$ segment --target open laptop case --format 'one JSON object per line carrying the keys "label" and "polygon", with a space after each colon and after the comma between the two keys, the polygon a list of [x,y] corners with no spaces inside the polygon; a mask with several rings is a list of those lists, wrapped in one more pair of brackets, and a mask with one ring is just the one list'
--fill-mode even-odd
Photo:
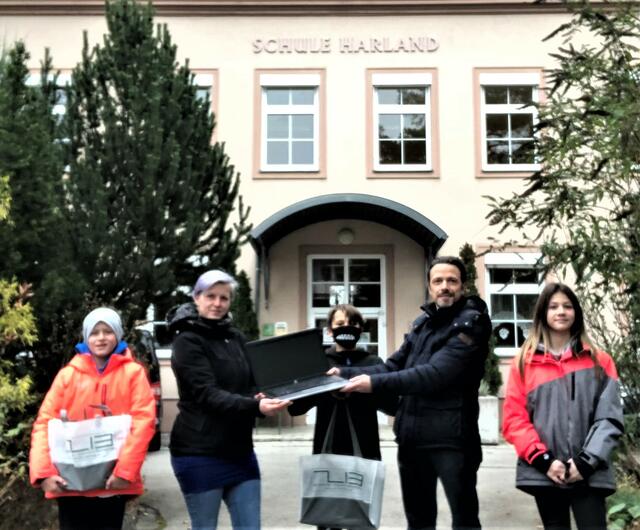
{"label": "open laptop case", "polygon": [[309,329],[302,331],[247,343],[247,352],[258,390],[270,397],[286,400],[292,400],[341,388],[348,382],[345,378],[325,375],[329,365],[322,343],[322,331],[318,329]]}

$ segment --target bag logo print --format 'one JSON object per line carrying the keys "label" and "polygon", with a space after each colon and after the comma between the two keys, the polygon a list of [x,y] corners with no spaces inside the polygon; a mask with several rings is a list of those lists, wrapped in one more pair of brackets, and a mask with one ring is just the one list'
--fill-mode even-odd
{"label": "bag logo print", "polygon": [[94,450],[110,449],[114,447],[114,438],[112,433],[105,433],[101,434],[95,434],[85,437],[74,439],[70,439],[66,440],[66,450],[72,453],[77,453]]}
{"label": "bag logo print", "polygon": [[312,485],[342,484],[362,488],[364,481],[364,475],[360,473],[351,471],[344,471],[344,477],[342,477],[342,473],[331,473],[331,471],[327,469],[313,469],[313,474]]}

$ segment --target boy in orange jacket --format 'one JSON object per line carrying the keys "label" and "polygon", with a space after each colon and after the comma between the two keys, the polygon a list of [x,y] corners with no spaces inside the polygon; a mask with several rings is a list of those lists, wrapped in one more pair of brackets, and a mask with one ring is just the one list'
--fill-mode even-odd
{"label": "boy in orange jacket", "polygon": [[[140,472],[155,425],[155,403],[144,367],[134,359],[123,337],[123,330],[120,316],[112,309],[101,307],[89,313],[83,321],[83,342],[76,346],[77,353],[69,363],[59,371],[44,399],[33,427],[30,456],[30,480],[33,485],[43,489],[47,498],[56,498],[59,505],[60,530],[85,529],[121,529],[126,501],[133,496],[143,494],[143,488]],[[65,415],[62,411],[66,411],[66,419],[70,421],[84,420],[109,411],[113,415],[127,414],[131,416],[131,429],[121,449],[114,469],[101,488],[85,491],[70,490],[68,483],[52,462],[49,448],[48,433],[48,421]]]}

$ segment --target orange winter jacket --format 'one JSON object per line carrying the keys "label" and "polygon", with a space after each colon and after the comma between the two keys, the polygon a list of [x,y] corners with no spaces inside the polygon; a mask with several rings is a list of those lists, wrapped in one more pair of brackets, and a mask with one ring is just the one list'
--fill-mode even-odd
{"label": "orange winter jacket", "polygon": [[35,486],[42,480],[50,476],[60,474],[50,460],[47,429],[49,419],[60,418],[61,410],[66,409],[70,422],[94,417],[100,411],[91,405],[107,405],[113,415],[128,414],[132,417],[131,431],[124,444],[113,472],[116,476],[131,482],[130,487],[120,490],[108,490],[72,491],[62,494],[46,493],[47,498],[62,496],[100,496],[120,494],[137,495],[144,493],[140,472],[147,450],[148,444],[154,433],[155,425],[155,402],[144,367],[133,359],[130,350],[126,349],[123,353],[113,353],[103,373],[99,373],[90,354],[78,354],[64,367],[59,371],[44,399],[33,427],[30,454],[30,481]]}

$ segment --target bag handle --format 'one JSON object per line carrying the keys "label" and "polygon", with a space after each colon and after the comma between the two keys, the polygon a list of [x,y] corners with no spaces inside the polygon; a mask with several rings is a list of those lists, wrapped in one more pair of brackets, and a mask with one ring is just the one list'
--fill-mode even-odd
{"label": "bag handle", "polygon": [[[320,453],[329,453],[333,445],[333,442],[337,412],[338,403],[335,403],[326,433],[323,445]],[[352,445],[353,455],[358,457],[362,457],[362,454],[360,446],[353,423],[348,404],[345,403],[345,407],[349,428]]]}

